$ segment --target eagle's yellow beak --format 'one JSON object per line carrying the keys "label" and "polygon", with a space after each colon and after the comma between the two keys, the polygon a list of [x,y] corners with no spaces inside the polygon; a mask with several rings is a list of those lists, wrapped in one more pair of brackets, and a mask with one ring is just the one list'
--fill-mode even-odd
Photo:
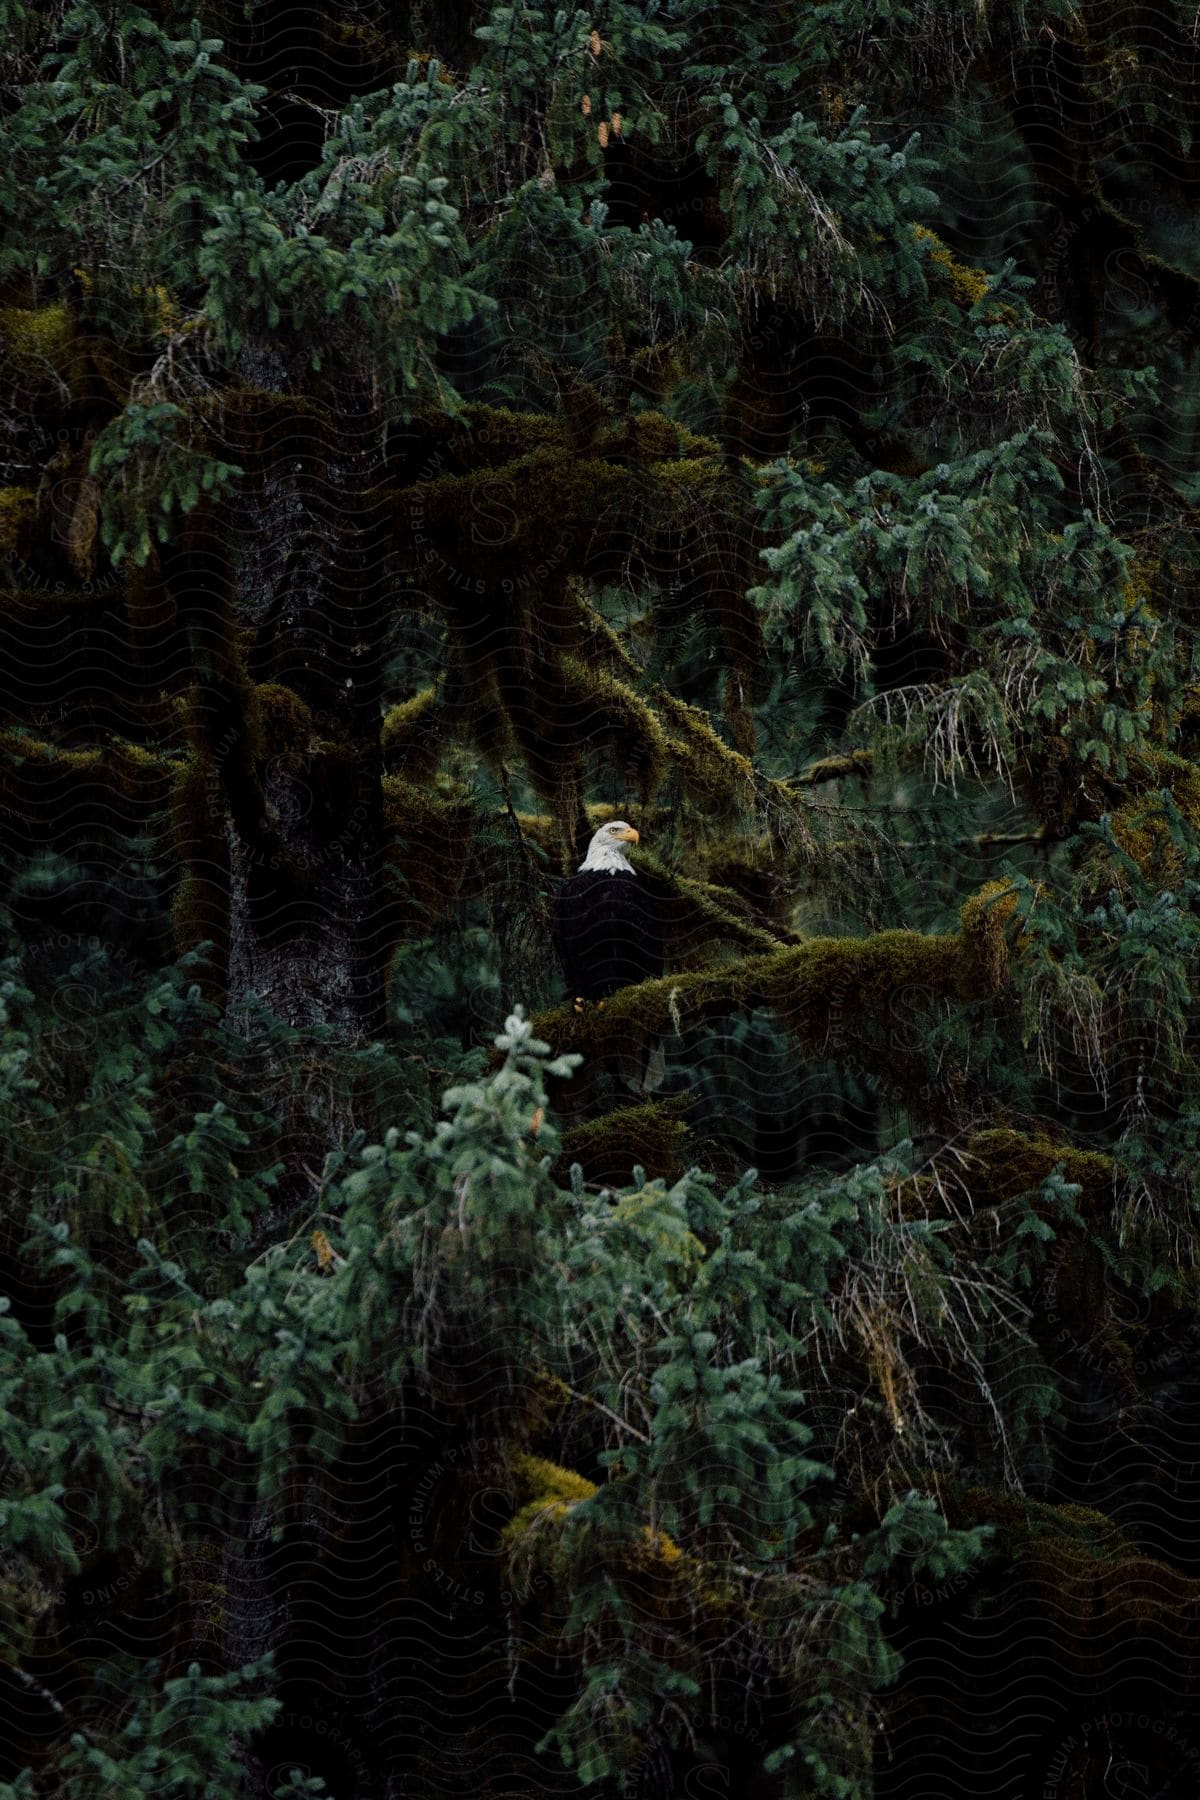
{"label": "eagle's yellow beak", "polygon": [[628,827],[622,835],[623,841],[638,843],[640,840],[638,831],[632,827]]}

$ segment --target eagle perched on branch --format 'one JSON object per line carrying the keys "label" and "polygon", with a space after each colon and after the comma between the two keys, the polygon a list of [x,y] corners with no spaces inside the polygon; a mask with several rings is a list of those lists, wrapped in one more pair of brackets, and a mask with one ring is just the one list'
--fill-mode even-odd
{"label": "eagle perched on branch", "polygon": [[[569,990],[578,1010],[587,1002],[601,1002],[621,988],[663,975],[664,965],[661,922],[656,898],[639,878],[624,852],[624,845],[640,841],[638,831],[620,819],[597,829],[577,873],[565,880],[556,897],[551,934]],[[660,1085],[665,1065],[661,1040],[642,1049],[634,1059],[619,1057],[617,1072],[642,1092]]]}

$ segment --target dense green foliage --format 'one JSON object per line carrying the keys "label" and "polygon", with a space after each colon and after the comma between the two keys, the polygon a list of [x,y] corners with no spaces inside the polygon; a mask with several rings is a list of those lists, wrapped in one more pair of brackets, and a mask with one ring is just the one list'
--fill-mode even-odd
{"label": "dense green foliage", "polygon": [[[486,6],[4,0],[0,255],[3,1043],[0,1047],[0,1623],[0,1800],[473,1793],[821,1796],[1108,1793],[1106,1769],[1138,1767],[1160,1797],[1194,1789],[1200,1668],[1175,1627],[1200,1571],[1184,1528],[1199,1419],[1186,1377],[1197,1295],[1195,974],[1200,922],[1200,696],[1194,664],[1197,320],[1194,20],[1173,2],[1148,15],[1044,4]],[[565,1003],[548,944],[552,892],[599,820],[636,818],[639,872],[661,904],[669,973],[578,1014]],[[621,1053],[666,1042],[662,1091],[627,1092]],[[998,1778],[980,1746],[990,1716],[1025,1760]],[[1070,1740],[1054,1709],[1102,1721]]]}

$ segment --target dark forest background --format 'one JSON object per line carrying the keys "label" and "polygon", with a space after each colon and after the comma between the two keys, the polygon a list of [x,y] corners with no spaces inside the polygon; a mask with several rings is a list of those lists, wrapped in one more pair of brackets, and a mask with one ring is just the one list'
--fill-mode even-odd
{"label": "dark forest background", "polygon": [[[1200,1787],[1200,1479],[1195,972],[1200,930],[1200,459],[1200,40],[1191,8],[1038,0],[623,1],[572,8],[251,0],[0,0],[0,1008],[0,1797],[4,1800],[387,1800],[455,1794],[943,1800],[1182,1800]],[[636,866],[663,916],[667,974],[576,1012],[549,948],[554,893],[601,821],[637,826]],[[667,1080],[636,1094],[613,1071],[661,1040]]]}

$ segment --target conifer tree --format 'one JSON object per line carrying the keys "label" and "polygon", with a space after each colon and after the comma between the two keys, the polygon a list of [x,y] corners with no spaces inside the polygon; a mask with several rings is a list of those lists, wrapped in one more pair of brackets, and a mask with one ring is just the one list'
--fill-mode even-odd
{"label": "conifer tree", "polygon": [[[613,0],[598,8],[341,4],[295,16],[275,0],[0,1],[5,37],[0,275],[4,714],[0,735],[5,1299],[0,1314],[0,1700],[15,1719],[0,1796],[629,1792],[852,1796],[932,1789],[932,1755],[988,1793],[979,1733],[953,1723],[935,1752],[950,1648],[978,1696],[1011,1657],[1019,1710],[1053,1674],[1052,1704],[1101,1714],[1108,1756],[1174,1778],[1197,1672],[1172,1629],[1193,1580],[1176,1501],[1195,1426],[1184,1382],[1195,1281],[1195,978],[1200,867],[1190,371],[1197,350],[1190,14],[1092,16],[1069,5],[768,8]],[[637,867],[664,919],[667,973],[577,1012],[548,946],[553,890],[602,819],[638,820]],[[630,1040],[669,1048],[662,1092],[616,1102],[604,1066]],[[1092,1740],[1036,1742],[1026,1717],[1021,1782],[1039,1794],[1056,1757],[1090,1796]],[[1155,1679],[1128,1674],[1119,1646],[1134,1626]]]}

